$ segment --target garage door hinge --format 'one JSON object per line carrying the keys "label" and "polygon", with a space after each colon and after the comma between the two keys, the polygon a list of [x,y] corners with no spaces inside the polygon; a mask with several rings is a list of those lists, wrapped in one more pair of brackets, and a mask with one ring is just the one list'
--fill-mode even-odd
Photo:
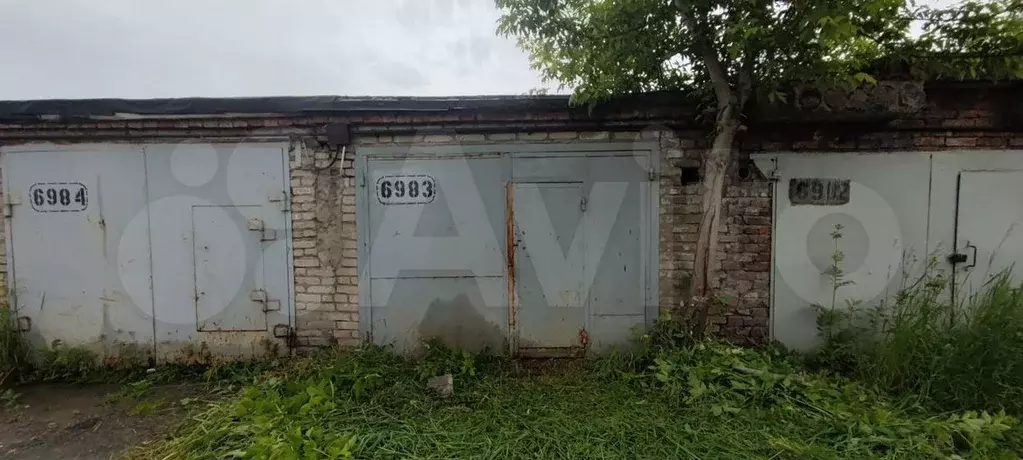
{"label": "garage door hinge", "polygon": [[6,196],[6,200],[4,208],[4,217],[11,217],[13,211],[13,207],[21,204],[20,194],[16,192],[11,192]]}
{"label": "garage door hinge", "polygon": [[273,300],[269,299],[265,290],[263,289],[256,289],[251,291],[250,292],[250,299],[255,302],[263,304],[263,312],[280,311],[280,300]]}
{"label": "garage door hinge", "polygon": [[279,192],[271,193],[268,199],[270,202],[278,204],[280,210],[283,212],[290,210],[290,205],[288,195],[284,190]]}
{"label": "garage door hinge", "polygon": [[585,212],[587,208],[587,199],[586,197],[582,197],[581,199],[580,206],[581,211],[583,211]]}
{"label": "garage door hinge", "polygon": [[266,229],[263,221],[258,218],[251,218],[246,221],[249,231],[257,231],[261,232],[260,241],[275,241],[277,238],[277,232],[273,229]]}

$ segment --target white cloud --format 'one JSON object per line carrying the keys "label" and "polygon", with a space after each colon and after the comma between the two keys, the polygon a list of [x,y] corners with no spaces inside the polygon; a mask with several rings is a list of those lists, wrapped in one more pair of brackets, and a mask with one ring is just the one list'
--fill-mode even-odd
{"label": "white cloud", "polygon": [[490,0],[182,0],[166,1],[112,0],[0,0],[0,99],[78,98],[91,97],[145,98],[150,97],[304,95],[323,94],[354,95],[419,95],[520,94],[541,84],[513,40],[494,35],[498,13]]}

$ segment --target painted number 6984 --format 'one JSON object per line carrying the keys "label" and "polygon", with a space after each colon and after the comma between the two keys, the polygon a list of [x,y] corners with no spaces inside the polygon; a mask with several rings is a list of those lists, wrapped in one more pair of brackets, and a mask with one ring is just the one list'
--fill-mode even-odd
{"label": "painted number 6984", "polygon": [[38,212],[77,212],[84,211],[88,206],[88,191],[84,184],[73,182],[57,182],[55,183],[37,183],[32,185],[29,191],[29,195],[32,208]]}

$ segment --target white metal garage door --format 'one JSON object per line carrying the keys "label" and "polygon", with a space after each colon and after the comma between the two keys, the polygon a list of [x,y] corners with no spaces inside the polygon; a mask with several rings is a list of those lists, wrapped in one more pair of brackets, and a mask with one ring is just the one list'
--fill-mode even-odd
{"label": "white metal garage door", "polygon": [[243,356],[261,353],[274,338],[273,329],[292,324],[286,199],[287,165],[282,147],[251,145],[174,144],[139,147],[108,145],[73,147],[44,146],[5,150],[2,162],[8,204],[12,301],[38,344],[59,340],[69,345],[89,347],[107,357],[130,350],[173,360],[198,358],[207,353],[219,356]]}

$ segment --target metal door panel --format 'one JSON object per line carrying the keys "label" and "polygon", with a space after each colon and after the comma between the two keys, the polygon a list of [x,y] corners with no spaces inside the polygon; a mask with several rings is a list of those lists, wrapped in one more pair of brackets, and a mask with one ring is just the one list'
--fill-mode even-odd
{"label": "metal door panel", "polygon": [[377,279],[371,281],[373,298],[387,299],[387,304],[375,306],[371,326],[375,343],[395,346],[399,350],[415,350],[424,338],[439,338],[449,345],[459,349],[503,352],[507,346],[506,339],[508,332],[507,287],[504,278],[472,277],[465,276]]}
{"label": "metal door panel", "polygon": [[[225,357],[243,357],[264,352],[266,341],[283,343],[271,334],[274,325],[291,323],[290,263],[287,256],[288,227],[286,155],[279,145],[182,143],[146,145],[146,169],[152,218],[154,311],[158,356],[166,360],[192,359],[196,349],[204,348],[214,355]],[[264,314],[261,302],[252,301],[252,289],[265,289],[270,311]],[[204,276],[197,278],[196,263],[205,259],[210,261]],[[212,244],[208,255],[195,251]],[[197,298],[196,292],[208,292],[215,293]],[[266,230],[249,230],[256,223]],[[193,221],[193,209],[198,210],[197,221]]]}
{"label": "metal door panel", "polygon": [[[657,313],[657,187],[651,165],[659,164],[650,150],[635,151],[615,145],[575,144],[454,147],[415,147],[410,155],[407,148],[360,148],[358,219],[370,225],[359,225],[361,321],[376,343],[396,345],[400,351],[415,348],[424,335],[438,335],[471,344],[476,331],[511,342],[513,352],[529,355],[565,355],[624,342],[634,326],[651,320]],[[379,198],[380,180],[425,175],[436,178],[438,193],[428,204]],[[465,314],[446,314],[467,306]],[[465,329],[466,321],[480,326]]]}
{"label": "metal door panel", "polygon": [[581,182],[586,176],[586,167],[587,157],[580,155],[563,157],[514,157],[512,161],[512,180],[516,182],[545,182],[549,181],[560,182],[577,180]]}
{"label": "metal door panel", "polygon": [[[362,296],[364,305],[360,319],[375,343],[396,345],[400,350],[414,349],[426,337],[436,337],[450,344],[475,349],[504,349],[507,343],[508,307],[505,249],[505,180],[502,160],[498,155],[485,156],[393,159],[367,158],[364,164],[364,221],[368,223],[360,239],[363,250],[360,267],[369,288]],[[416,197],[410,196],[414,187]]]}
{"label": "metal door panel", "polygon": [[1023,263],[1023,206],[1019,203],[1023,194],[1023,171],[1005,171],[965,171],[960,174],[956,239],[956,252],[965,256],[967,260],[956,265],[954,282],[957,298],[964,299],[982,292],[985,284],[995,275],[1007,270],[1012,270],[1018,280]]}
{"label": "metal door panel", "polygon": [[[418,159],[398,160],[374,160],[370,162],[367,190],[369,194],[369,237],[366,243],[370,248],[368,268],[372,278],[404,277],[404,270],[416,277],[429,276],[425,271],[445,272],[467,270],[477,277],[504,277],[504,191],[501,159],[495,158]],[[385,181],[403,180],[414,176],[432,179],[434,195],[420,203],[384,204],[376,194],[376,188]]]}
{"label": "metal door panel", "polygon": [[[1011,257],[1011,241],[1018,230],[1014,228],[1010,233],[1007,219],[1013,216],[1018,208],[1016,196],[1011,194],[1013,187],[1007,183],[1017,171],[1023,171],[1023,156],[1020,151],[980,151],[972,150],[939,152],[933,154],[933,175],[931,183],[930,210],[930,224],[928,242],[929,253],[938,257],[942,269],[950,270],[953,274],[954,295],[961,300],[970,292],[976,292],[976,282],[989,273],[996,273],[998,269],[988,270],[988,259],[981,255],[973,268],[972,248],[964,247],[967,241],[978,243],[978,251],[986,245],[989,249],[1007,236],[1006,244],[1010,245],[1005,254],[999,253],[993,262],[996,268]],[[948,256],[956,252],[971,256],[970,261],[953,265],[949,263]],[[971,227],[983,225],[990,220],[992,225],[989,229],[978,228],[975,232]],[[1021,268],[1017,266],[1013,270],[1015,279],[1019,279]],[[977,236],[995,238],[995,242],[978,240]],[[993,193],[979,199],[983,190],[989,190]],[[984,178],[989,178],[992,182],[987,184]]]}
{"label": "metal door panel", "polygon": [[30,338],[38,344],[60,341],[67,345],[84,347],[108,357],[116,356],[127,347],[132,347],[134,356],[150,354],[153,344],[151,293],[149,289],[149,239],[125,235],[125,228],[136,227],[144,237],[148,229],[148,216],[146,212],[143,155],[141,149],[118,146],[92,146],[77,148],[48,146],[33,150],[4,152],[3,170],[6,199],[12,204],[9,231],[12,265],[11,297],[19,315],[31,319]]}
{"label": "metal door panel", "polygon": [[585,330],[587,313],[584,274],[585,234],[587,230],[583,225],[584,183],[525,183],[515,184],[513,193],[515,222],[517,230],[516,255],[518,298],[518,347],[523,348],[547,348],[580,346],[580,332]]}
{"label": "metal door panel", "polygon": [[[773,227],[771,235],[772,253],[771,333],[773,338],[795,349],[808,350],[819,344],[815,304],[830,308],[834,297],[837,308],[843,308],[847,299],[872,305],[899,291],[901,282],[918,274],[905,272],[906,267],[920,268],[927,264],[919,263],[907,266],[905,262],[920,261],[932,255],[928,248],[928,217],[930,213],[931,159],[929,153],[908,153],[862,154],[835,153],[764,154],[755,156],[758,168],[775,181]],[[789,185],[793,179],[826,179],[849,180],[848,202],[841,204],[792,204],[789,194]],[[836,251],[836,243],[838,251],[844,253],[843,270],[849,283],[837,291],[825,274]],[[837,243],[832,236],[836,225],[842,225],[841,236]]]}
{"label": "metal door panel", "polygon": [[588,207],[586,215],[586,252],[588,299],[591,315],[631,316],[644,314],[647,303],[648,252],[645,247],[651,229],[649,207],[643,204],[649,203],[645,157],[593,157],[587,163],[590,187],[588,191]]}
{"label": "metal door panel", "polygon": [[261,231],[238,227],[237,215],[250,215],[259,210],[258,206],[245,207],[193,206],[192,210],[195,307],[199,331],[265,331],[267,327],[265,308],[266,304],[259,289],[263,286],[263,271],[258,269],[248,270],[247,254],[261,254]]}

